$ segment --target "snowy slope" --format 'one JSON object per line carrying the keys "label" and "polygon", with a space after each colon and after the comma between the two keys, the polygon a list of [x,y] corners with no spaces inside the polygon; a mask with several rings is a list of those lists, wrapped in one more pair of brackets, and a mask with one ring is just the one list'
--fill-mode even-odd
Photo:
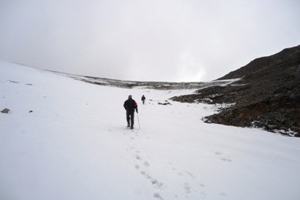
{"label": "snowy slope", "polygon": [[[0,200],[87,200],[146,200],[161,199],[168,200],[183,199],[198,200],[202,199],[213,200],[223,199],[238,200],[300,200],[300,142],[299,138],[285,137],[258,130],[203,123],[200,118],[214,112],[212,107],[204,104],[183,104],[170,101],[172,105],[158,105],[173,96],[193,92],[189,90],[156,90],[139,88],[130,89],[93,85],[56,74],[0,61],[0,111],[7,107],[11,111],[7,114],[0,113]],[[138,101],[139,109],[134,130],[127,129],[123,104],[130,93]],[[139,98],[144,94],[147,98],[146,104],[142,105]]]}

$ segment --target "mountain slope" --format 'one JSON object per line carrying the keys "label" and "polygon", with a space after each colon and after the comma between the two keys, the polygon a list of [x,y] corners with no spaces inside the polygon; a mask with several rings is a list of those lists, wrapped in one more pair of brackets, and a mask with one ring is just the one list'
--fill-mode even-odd
{"label": "mountain slope", "polygon": [[[90,84],[52,73],[3,62],[0,62],[0,89],[1,93],[0,109],[9,108],[9,113],[0,113],[0,199],[31,200],[63,200],[67,199],[78,200],[121,200],[128,199],[135,200],[186,199],[197,200],[201,199],[212,200],[226,199],[237,200],[250,200],[257,199],[266,200],[299,199],[300,141],[295,138],[269,134],[262,130],[241,128],[202,123],[201,117],[215,113],[214,106],[203,104],[184,104],[171,101],[166,106],[162,105],[171,97],[177,95],[189,94],[193,90],[156,90],[144,88],[128,89]],[[122,105],[128,94],[132,94],[139,104],[139,112],[135,119],[136,125],[133,131],[126,128],[125,113]],[[143,106],[138,99],[144,93],[148,102]]]}
{"label": "mountain slope", "polygon": [[[240,78],[238,81],[226,87],[211,87],[199,90],[197,94],[189,95],[190,102],[197,101],[215,104],[216,103],[226,103],[234,105],[221,111],[220,113],[207,117],[207,122],[211,122],[244,127],[250,127],[254,126],[263,128],[269,131],[275,131],[291,135],[300,136],[300,72],[300,45],[292,48],[286,49],[274,55],[256,59],[245,66],[235,71],[231,72],[218,80],[235,79]],[[173,100],[180,100],[185,97],[175,97]]]}

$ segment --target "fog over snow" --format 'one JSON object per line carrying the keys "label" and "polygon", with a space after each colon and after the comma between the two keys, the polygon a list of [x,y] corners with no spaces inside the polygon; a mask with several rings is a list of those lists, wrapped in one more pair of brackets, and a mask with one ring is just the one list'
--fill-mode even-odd
{"label": "fog over snow", "polygon": [[31,66],[76,74],[127,80],[154,81],[210,81],[218,78],[245,65],[255,58],[271,55],[289,47],[300,45],[300,0],[234,0],[226,1],[212,0],[208,1],[196,0],[92,0],[0,0],[0,59]]}
{"label": "fog over snow", "polygon": [[[128,89],[90,84],[50,72],[0,61],[0,110],[7,108],[11,110],[7,113],[0,113],[0,199],[29,200],[87,200],[126,200],[180,200],[184,199],[197,200],[221,200],[225,199],[236,200],[299,200],[300,196],[300,142],[299,138],[286,137],[257,129],[232,127],[214,124],[207,124],[202,121],[202,117],[215,113],[216,106],[197,103],[189,104],[170,101],[169,98],[176,95],[192,93],[194,90],[154,90],[143,87]],[[135,129],[131,130],[126,127],[125,112],[123,104],[130,93],[137,102],[139,112],[135,118]],[[140,97],[144,94],[147,98],[145,106],[141,103]],[[161,105],[167,100],[170,105]]]}

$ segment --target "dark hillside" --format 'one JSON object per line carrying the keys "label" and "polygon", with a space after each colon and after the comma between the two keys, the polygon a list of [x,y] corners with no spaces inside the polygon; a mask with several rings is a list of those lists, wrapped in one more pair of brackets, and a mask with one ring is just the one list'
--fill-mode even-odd
{"label": "dark hillside", "polygon": [[235,105],[228,108],[223,108],[220,113],[207,117],[205,121],[211,123],[217,123],[245,127],[258,127],[263,128],[269,131],[273,131],[280,132],[284,134],[294,135],[300,137],[300,45],[295,47],[286,49],[272,56],[259,58],[254,60],[245,66],[218,79],[218,80],[233,79],[241,79],[225,87],[215,86],[199,90],[195,94],[178,97],[174,97],[173,100],[181,101],[188,98],[190,102],[196,101],[214,104],[219,103],[230,103]]}

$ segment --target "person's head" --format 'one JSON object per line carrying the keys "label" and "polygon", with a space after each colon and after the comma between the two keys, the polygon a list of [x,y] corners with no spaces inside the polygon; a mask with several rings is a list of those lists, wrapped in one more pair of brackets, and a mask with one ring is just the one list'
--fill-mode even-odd
{"label": "person's head", "polygon": [[130,95],[129,94],[128,99],[132,99],[132,95]]}

